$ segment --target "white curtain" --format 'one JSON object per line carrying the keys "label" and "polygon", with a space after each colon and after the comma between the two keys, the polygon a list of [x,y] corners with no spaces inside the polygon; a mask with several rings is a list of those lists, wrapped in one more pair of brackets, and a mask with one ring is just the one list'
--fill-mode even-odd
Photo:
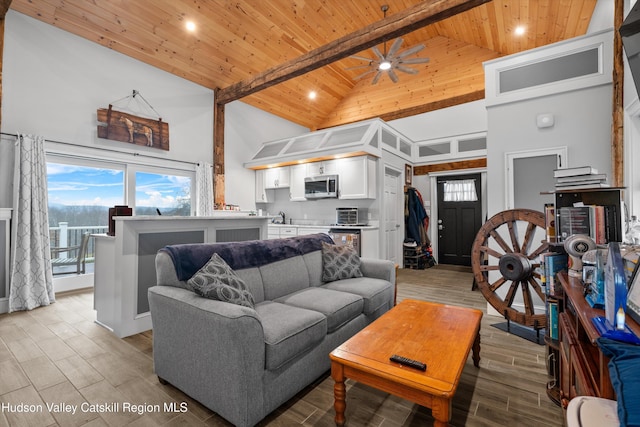
{"label": "white curtain", "polygon": [[448,181],[444,182],[444,201],[456,202],[467,201],[478,201],[475,185],[475,179],[469,179],[467,180],[462,180]]}
{"label": "white curtain", "polygon": [[48,198],[46,162],[44,148],[44,138],[40,136],[18,135],[15,158],[13,207],[14,217],[12,224],[12,253],[9,301],[9,311],[29,310],[55,302],[51,264],[48,217]]}
{"label": "white curtain", "polygon": [[196,164],[196,174],[196,216],[209,216],[213,215],[214,211],[213,175],[213,168],[212,164],[204,162]]}

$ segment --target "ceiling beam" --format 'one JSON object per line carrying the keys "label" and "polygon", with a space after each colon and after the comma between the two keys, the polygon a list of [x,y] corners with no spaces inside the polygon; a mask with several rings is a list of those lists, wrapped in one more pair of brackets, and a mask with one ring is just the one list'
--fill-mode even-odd
{"label": "ceiling beam", "polygon": [[251,78],[218,90],[215,102],[219,104],[226,104],[322,67],[372,47],[392,38],[398,37],[491,1],[492,0],[428,0],[370,25],[309,52],[299,57],[276,66]]}
{"label": "ceiling beam", "polygon": [[487,164],[487,158],[480,158],[471,160],[457,161],[452,162],[418,166],[414,166],[413,171],[413,176],[424,175],[428,175],[429,173],[459,170],[477,168],[486,168]]}
{"label": "ceiling beam", "polygon": [[[624,58],[622,40],[619,31],[614,31],[613,62],[613,71],[612,128],[611,155],[612,165],[612,185],[616,187],[624,187],[624,102],[623,98],[624,76]],[[624,0],[615,0],[614,7],[614,28],[619,29],[623,23],[624,17]]]}

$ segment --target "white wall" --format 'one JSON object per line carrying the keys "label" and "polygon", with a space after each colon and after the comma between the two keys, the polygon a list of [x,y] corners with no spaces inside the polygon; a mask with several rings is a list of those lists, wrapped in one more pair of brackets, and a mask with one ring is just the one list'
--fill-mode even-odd
{"label": "white wall", "polygon": [[[6,15],[3,66],[2,132],[12,133],[21,132],[42,135],[48,140],[75,144],[85,147],[104,147],[130,153],[136,152],[161,158],[194,162],[205,160],[212,162],[213,118],[213,91],[180,78],[44,23],[11,10]],[[131,94],[134,89],[139,91],[169,125],[171,150],[167,151],[97,138],[96,110]],[[0,204],[12,203],[5,180],[0,185]],[[11,167],[12,160],[3,156],[0,160],[0,168]],[[138,108],[136,102],[131,102],[129,109]]]}
{"label": "white wall", "polygon": [[248,162],[255,155],[262,143],[308,133],[309,129],[293,123],[239,101],[226,104],[225,113],[225,203],[238,205],[243,209],[256,210],[255,197],[255,171],[243,168],[243,163]]}
{"label": "white wall", "polygon": [[[488,149],[487,160],[488,212],[489,216],[506,209],[504,171],[505,153],[562,146],[568,146],[568,159],[565,159],[567,167],[590,165],[611,177],[611,129],[612,115],[611,111],[612,89],[611,85],[606,85],[492,107],[488,109]],[[538,129],[536,125],[536,116],[541,113],[552,113],[556,119],[553,127]],[[548,191],[547,187],[539,191]]]}
{"label": "white wall", "polygon": [[394,120],[389,122],[390,125],[413,141],[418,142],[435,139],[449,137],[453,135],[460,135],[485,131],[487,130],[487,122],[485,104],[484,100],[479,100],[431,112],[405,118]]}
{"label": "white wall", "polygon": [[[431,140],[487,131],[487,114],[484,99],[454,106],[423,114],[391,121],[389,124],[416,143]],[[412,184],[421,194],[424,200],[431,200],[430,180],[428,175],[414,176]]]}
{"label": "white wall", "polygon": [[[11,133],[22,132],[42,135],[48,140],[76,144],[83,147],[102,147],[126,153],[139,153],[165,159],[192,162],[213,161],[213,91],[36,20],[11,10],[6,15],[3,67],[2,132]],[[254,190],[254,172],[243,168],[242,163],[247,162],[263,142],[303,133],[308,129],[240,102],[234,102],[226,106],[225,144],[226,202],[240,205],[244,209],[255,209]],[[170,137],[170,151],[166,151],[97,138],[96,110],[131,94],[135,88],[156,110],[169,125]],[[9,137],[0,142],[0,207],[11,207],[13,148]],[[137,102],[114,104],[114,106],[138,110]]]}

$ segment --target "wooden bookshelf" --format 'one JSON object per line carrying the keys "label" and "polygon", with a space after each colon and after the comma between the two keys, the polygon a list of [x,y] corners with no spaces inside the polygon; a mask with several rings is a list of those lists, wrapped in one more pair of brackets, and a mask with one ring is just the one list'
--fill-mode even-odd
{"label": "wooden bookshelf", "polygon": [[624,236],[624,228],[623,224],[624,218],[622,208],[623,195],[622,192],[625,189],[618,187],[608,187],[604,188],[586,189],[558,190],[552,193],[555,195],[556,233],[559,242],[563,240],[560,231],[562,227],[560,216],[561,209],[564,207],[572,207],[580,203],[586,206],[593,205],[611,207],[615,209],[615,217],[617,220],[615,226],[615,231],[611,234],[618,237],[615,241],[621,241]]}
{"label": "wooden bookshelf", "polygon": [[[609,359],[600,351],[596,341],[600,336],[591,320],[595,317],[604,316],[604,310],[592,308],[585,299],[583,282],[579,279],[570,277],[565,273],[560,273],[559,277],[564,295],[564,310],[560,313],[559,330],[560,374],[560,398],[564,408],[574,396],[585,395],[601,397],[616,400],[610,378],[607,364]],[[628,326],[636,335],[640,336],[640,325],[627,316],[626,322]]]}

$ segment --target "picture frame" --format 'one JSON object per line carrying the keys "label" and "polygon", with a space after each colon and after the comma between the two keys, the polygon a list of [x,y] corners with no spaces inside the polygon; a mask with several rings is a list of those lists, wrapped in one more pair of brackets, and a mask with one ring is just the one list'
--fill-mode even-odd
{"label": "picture frame", "polygon": [[634,320],[640,324],[640,275],[638,272],[640,264],[640,259],[635,267],[632,275],[630,279],[627,297],[626,313]]}
{"label": "picture frame", "polygon": [[407,185],[411,185],[412,183],[413,168],[412,167],[410,164],[405,164],[405,184]]}

